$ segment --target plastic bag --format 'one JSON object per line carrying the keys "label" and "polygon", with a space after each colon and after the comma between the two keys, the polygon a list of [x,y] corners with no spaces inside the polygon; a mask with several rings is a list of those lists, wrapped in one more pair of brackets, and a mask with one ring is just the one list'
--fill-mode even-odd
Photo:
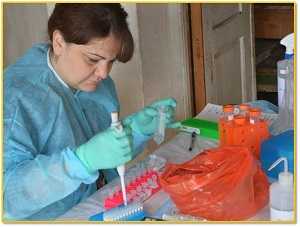
{"label": "plastic bag", "polygon": [[182,214],[187,214],[212,220],[243,220],[255,215],[257,211],[264,207],[268,202],[269,194],[269,184],[266,176],[262,170],[259,163],[248,149],[244,147],[224,147],[206,150],[195,157],[191,160],[182,164],[167,164],[165,171],[160,178],[160,182],[164,190],[168,193],[175,204]]}

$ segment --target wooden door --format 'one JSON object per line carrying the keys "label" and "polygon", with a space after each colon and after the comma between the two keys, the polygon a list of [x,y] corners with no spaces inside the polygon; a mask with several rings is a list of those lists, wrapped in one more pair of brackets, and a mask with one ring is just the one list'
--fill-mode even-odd
{"label": "wooden door", "polygon": [[240,103],[256,99],[256,88],[253,37],[253,27],[252,8],[251,4],[201,4],[202,12],[203,54],[205,89],[205,101],[217,104]]}

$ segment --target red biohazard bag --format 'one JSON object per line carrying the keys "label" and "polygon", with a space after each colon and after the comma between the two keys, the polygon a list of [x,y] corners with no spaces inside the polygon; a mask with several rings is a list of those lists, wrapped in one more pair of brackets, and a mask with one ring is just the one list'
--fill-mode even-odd
{"label": "red biohazard bag", "polygon": [[166,169],[160,177],[160,182],[162,187],[169,195],[181,213],[205,218],[208,220],[243,220],[253,216],[268,203],[269,193],[268,195],[269,184],[266,176],[260,166],[259,161],[255,159],[252,153],[246,147],[224,147],[206,150],[187,162],[182,164],[167,164]]}

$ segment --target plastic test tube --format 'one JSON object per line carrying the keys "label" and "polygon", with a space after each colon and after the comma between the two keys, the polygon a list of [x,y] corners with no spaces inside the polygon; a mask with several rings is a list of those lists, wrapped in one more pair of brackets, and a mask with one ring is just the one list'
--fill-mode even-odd
{"label": "plastic test tube", "polygon": [[164,141],[165,137],[165,116],[164,109],[163,107],[159,107],[158,112],[159,112],[159,116],[158,129],[156,133],[154,134],[154,138],[153,138],[155,142],[159,145],[160,144]]}

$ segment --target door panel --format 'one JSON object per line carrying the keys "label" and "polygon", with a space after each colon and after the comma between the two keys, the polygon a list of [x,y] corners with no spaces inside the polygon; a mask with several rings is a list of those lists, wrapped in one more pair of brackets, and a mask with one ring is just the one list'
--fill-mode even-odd
{"label": "door panel", "polygon": [[256,86],[253,53],[253,37],[251,9],[251,4],[202,4],[203,26],[204,57],[205,69],[206,101],[218,104],[236,103],[240,103],[256,99]]}
{"label": "door panel", "polygon": [[236,65],[241,65],[240,52],[240,42],[233,42],[226,45],[222,51],[216,53],[213,57],[216,72],[215,70],[214,74],[217,75],[217,81],[216,86],[217,84],[217,103],[238,103],[242,100],[240,100],[240,94],[242,93],[241,84],[241,80],[236,80],[234,75],[238,75],[240,73],[240,69],[237,67],[226,67],[232,63],[230,62],[235,62]]}
{"label": "door panel", "polygon": [[217,7],[214,7],[214,8],[213,12],[215,16],[212,19],[212,24],[213,26],[217,26],[217,25],[225,22],[236,16],[240,13],[241,8],[239,4],[217,4]]}

